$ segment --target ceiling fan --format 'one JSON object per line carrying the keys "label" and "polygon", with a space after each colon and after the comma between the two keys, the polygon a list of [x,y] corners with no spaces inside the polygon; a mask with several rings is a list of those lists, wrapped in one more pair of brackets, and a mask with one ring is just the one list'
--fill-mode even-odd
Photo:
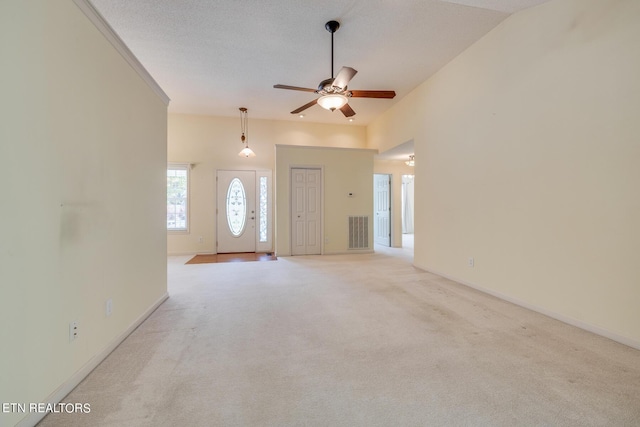
{"label": "ceiling fan", "polygon": [[349,82],[355,75],[358,71],[350,67],[342,67],[334,79],[333,35],[340,27],[339,22],[333,20],[326,23],[325,27],[331,34],[331,78],[324,80],[319,84],[317,89],[299,87],[279,84],[274,85],[273,88],[313,92],[322,96],[292,111],[291,114],[298,114],[316,104],[328,110],[333,111],[338,109],[343,113],[345,117],[352,117],[357,113],[349,106],[348,101],[350,97],[367,98],[377,98],[392,99],[396,95],[394,91],[382,90],[348,90],[347,86]]}

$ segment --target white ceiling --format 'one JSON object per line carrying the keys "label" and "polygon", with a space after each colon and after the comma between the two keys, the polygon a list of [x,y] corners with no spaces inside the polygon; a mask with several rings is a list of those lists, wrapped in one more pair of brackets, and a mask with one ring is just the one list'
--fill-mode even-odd
{"label": "white ceiling", "polygon": [[305,111],[306,116],[303,120],[289,112],[318,97],[312,93],[274,89],[274,83],[315,89],[320,81],[331,77],[331,34],[323,27],[328,20],[338,20],[342,27],[334,34],[335,73],[344,65],[359,71],[349,84],[349,89],[394,90],[398,94],[394,100],[352,98],[349,103],[356,112],[354,125],[365,125],[386,110],[512,13],[549,0],[229,0],[91,0],[96,7],[171,99],[169,112],[239,117],[238,107],[248,107],[250,118],[297,120],[325,123],[348,123],[340,111],[330,112],[316,105]]}

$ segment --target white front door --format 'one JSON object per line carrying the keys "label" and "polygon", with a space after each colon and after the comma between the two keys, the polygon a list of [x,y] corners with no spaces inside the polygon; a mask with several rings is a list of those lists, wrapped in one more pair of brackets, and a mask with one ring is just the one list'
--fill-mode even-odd
{"label": "white front door", "polygon": [[291,173],[291,250],[292,255],[306,255],[321,254],[321,169],[292,168]]}
{"label": "white front door", "polygon": [[217,171],[217,253],[226,253],[255,252],[256,248],[256,198],[255,193],[256,171]]}
{"label": "white front door", "polygon": [[374,174],[374,210],[375,218],[374,227],[375,243],[386,246],[391,246],[390,195],[390,175],[384,174]]}

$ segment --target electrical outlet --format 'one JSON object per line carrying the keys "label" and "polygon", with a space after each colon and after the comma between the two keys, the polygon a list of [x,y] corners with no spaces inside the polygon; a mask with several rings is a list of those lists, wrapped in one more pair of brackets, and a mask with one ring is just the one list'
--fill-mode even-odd
{"label": "electrical outlet", "polygon": [[327,243],[329,243],[329,237],[327,236],[325,236],[324,242]]}
{"label": "electrical outlet", "polygon": [[113,306],[113,302],[111,298],[110,298],[106,301],[105,308],[106,316],[109,317],[112,313]]}
{"label": "electrical outlet", "polygon": [[78,322],[76,321],[72,321],[69,325],[69,341],[72,342],[78,337]]}
{"label": "electrical outlet", "polygon": [[200,243],[204,243],[204,239],[203,236],[199,236],[198,241]]}
{"label": "electrical outlet", "polygon": [[473,257],[469,257],[468,260],[468,266],[470,267],[474,267],[474,259]]}

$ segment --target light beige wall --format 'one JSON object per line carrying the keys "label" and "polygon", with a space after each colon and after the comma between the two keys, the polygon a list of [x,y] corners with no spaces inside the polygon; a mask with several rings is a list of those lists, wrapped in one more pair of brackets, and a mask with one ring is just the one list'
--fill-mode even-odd
{"label": "light beige wall", "polygon": [[[323,238],[322,254],[348,253],[348,215],[366,215],[372,218],[373,204],[373,157],[376,150],[313,147],[283,146],[277,145],[276,150],[276,187],[275,191],[276,207],[276,253],[281,256],[291,255],[290,234],[290,171],[292,167],[317,167],[322,169],[323,203]],[[373,249],[373,223],[370,221],[369,241]],[[353,193],[353,197],[349,197],[347,193]]]}
{"label": "light beige wall", "polygon": [[[216,229],[215,215],[216,193],[215,178],[217,169],[240,170],[275,170],[275,145],[315,145],[329,147],[362,148],[366,145],[364,126],[344,125],[332,125],[298,122],[251,119],[251,110],[249,105],[249,145],[256,154],[254,158],[239,157],[238,153],[242,147],[240,140],[240,117],[232,118],[175,114],[169,114],[168,137],[168,158],[170,162],[194,163],[191,173],[190,210],[190,229],[188,233],[168,233],[168,250],[169,254],[215,253]],[[203,237],[203,242],[199,243],[199,237]]]}
{"label": "light beige wall", "polygon": [[[3,184],[0,224],[0,402],[43,402],[120,336],[144,313],[166,295],[166,246],[165,229],[166,105],[131,68],[71,0],[57,1],[0,2],[0,55],[2,62],[0,117],[0,180]],[[0,425],[14,425],[27,414],[0,413]],[[78,321],[80,335],[73,343],[69,342],[69,322]],[[105,305],[107,298],[113,298],[113,314],[106,318]]]}
{"label": "light beige wall", "polygon": [[402,247],[402,175],[414,175],[414,168],[406,165],[404,160],[374,160],[374,174],[387,174],[391,175],[391,200],[392,198],[391,215],[392,239],[391,243],[392,247]]}
{"label": "light beige wall", "polygon": [[[639,144],[640,80],[640,1],[554,0],[546,4],[515,14],[462,54],[367,129],[370,146],[377,148],[386,141],[401,142],[413,137],[416,150],[415,265],[432,270],[630,344],[640,347],[640,265],[635,261],[640,251],[640,191]],[[475,268],[467,266],[469,256],[475,258]],[[404,113],[418,111],[419,117]]]}

